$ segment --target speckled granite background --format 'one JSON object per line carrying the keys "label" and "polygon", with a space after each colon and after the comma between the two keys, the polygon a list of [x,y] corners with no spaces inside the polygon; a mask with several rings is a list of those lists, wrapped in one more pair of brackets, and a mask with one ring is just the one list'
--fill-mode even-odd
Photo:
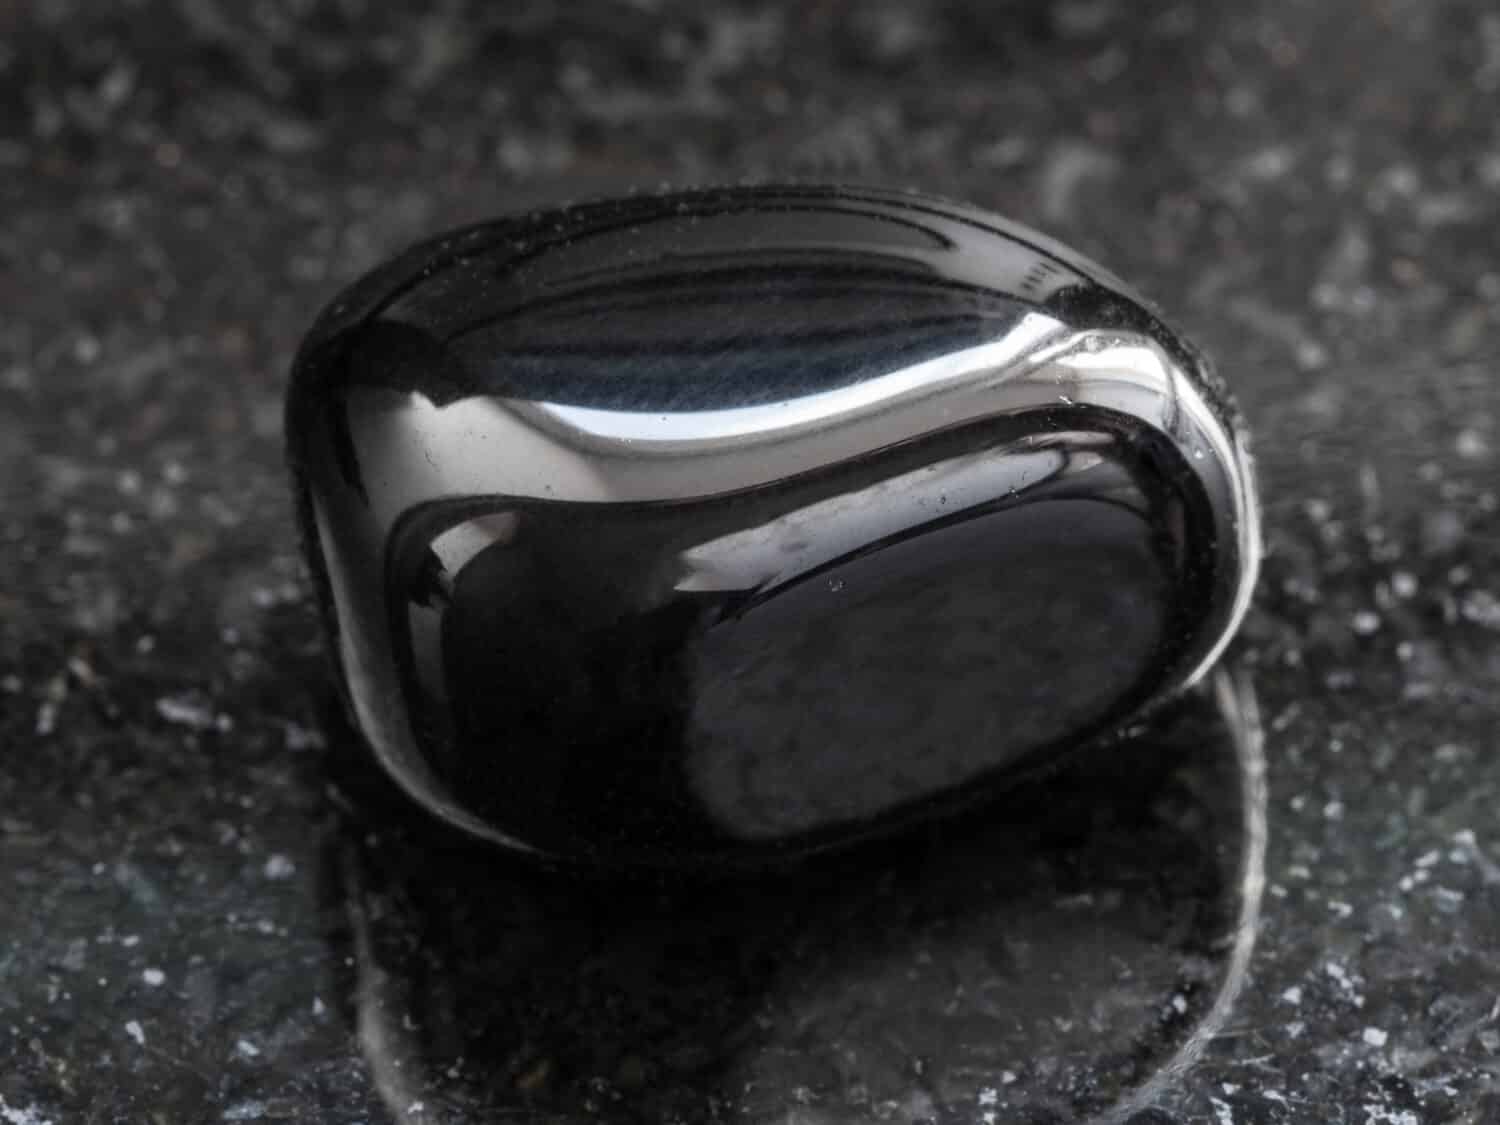
{"label": "speckled granite background", "polygon": [[[0,0],[0,1112],[2,1122],[411,1121],[1062,1122],[1115,1112],[1136,1122],[1393,1124],[1500,1122],[1500,221],[1500,15],[1487,0],[1118,0],[472,3]],[[317,306],[355,273],[419,234],[546,198],[770,173],[912,184],[992,206],[1077,244],[1153,294],[1222,362],[1257,429],[1273,554],[1238,661],[1265,718],[1270,848],[1258,894],[1242,737],[1206,696],[1124,758],[1084,763],[989,817],[773,886],[693,891],[556,885],[447,838],[387,793],[325,710],[319,643],[296,550],[280,462],[279,397],[291,351]],[[1251,904],[1261,915],[1247,982],[1237,980],[1235,926]]]}

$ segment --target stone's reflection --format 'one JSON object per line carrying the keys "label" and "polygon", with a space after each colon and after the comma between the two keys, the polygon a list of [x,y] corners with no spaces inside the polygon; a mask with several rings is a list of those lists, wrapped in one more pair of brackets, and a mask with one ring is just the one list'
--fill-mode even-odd
{"label": "stone's reflection", "polygon": [[1264,821],[1260,734],[1248,688],[1221,672],[1152,730],[1125,744],[1089,752],[977,814],[769,880],[624,885],[549,877],[458,838],[406,807],[344,732],[333,753],[342,822],[328,869],[351,922],[353,1018],[376,1083],[398,1119],[451,1121],[782,1122],[794,1111],[823,1123],[993,1120],[1120,1120],[1153,1101],[1227,1017],[1248,962],[1262,885]]}

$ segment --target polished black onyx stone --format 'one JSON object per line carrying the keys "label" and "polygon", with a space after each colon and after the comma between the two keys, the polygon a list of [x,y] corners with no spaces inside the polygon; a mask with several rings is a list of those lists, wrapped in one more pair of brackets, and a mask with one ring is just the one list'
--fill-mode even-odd
{"label": "polished black onyx stone", "polygon": [[1196,353],[1118,280],[1044,237],[964,205],[888,191],[770,186],[627,198],[496,220],[418,246],[352,286],[325,311],[299,354],[288,397],[288,442],[303,527],[351,717],[382,763],[407,790],[450,823],[542,857],[604,864],[688,867],[751,864],[846,843],[970,801],[1077,746],[1111,737],[1203,675],[1244,613],[1258,558],[1255,496],[1242,432],[1227,396]]}

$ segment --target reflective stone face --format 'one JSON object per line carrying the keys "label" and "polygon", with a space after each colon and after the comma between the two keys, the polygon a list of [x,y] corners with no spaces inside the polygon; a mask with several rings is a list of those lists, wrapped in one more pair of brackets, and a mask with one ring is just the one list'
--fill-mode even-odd
{"label": "reflective stone face", "polygon": [[974,799],[1073,746],[1108,737],[1203,673],[1243,612],[1258,555],[1251,479],[1231,413],[1193,354],[1115,280],[1041,237],[962,206],[894,193],[799,188],[727,190],[595,204],[486,224],[416,248],[354,286],[323,315],[298,360],[288,403],[289,443],[311,562],[321,587],[346,697],[357,725],[392,775],[439,815],[474,832],[551,858],[679,866],[751,864],[857,839]]}

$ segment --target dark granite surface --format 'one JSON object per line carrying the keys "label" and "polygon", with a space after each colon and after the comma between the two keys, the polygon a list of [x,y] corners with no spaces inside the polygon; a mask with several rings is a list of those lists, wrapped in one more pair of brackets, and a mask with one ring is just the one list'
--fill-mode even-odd
{"label": "dark granite surface", "polygon": [[[981,3],[513,4],[187,1],[102,4],[0,2],[0,1049],[0,1122],[457,1121],[1053,1122],[1087,1119],[1412,1125],[1500,1120],[1500,398],[1492,355],[1500,314],[1500,17],[1485,0]],[[280,454],[280,392],[293,347],[317,306],[353,274],[421,233],[549,197],[773,173],[908,184],[972,199],[1068,239],[1155,295],[1221,362],[1257,431],[1271,546],[1261,598],[1227,678],[1125,754],[1083,762],[982,818],[778,883],[697,890],[558,884],[452,840],[388,792],[327,712],[321,649],[293,534]]]}

